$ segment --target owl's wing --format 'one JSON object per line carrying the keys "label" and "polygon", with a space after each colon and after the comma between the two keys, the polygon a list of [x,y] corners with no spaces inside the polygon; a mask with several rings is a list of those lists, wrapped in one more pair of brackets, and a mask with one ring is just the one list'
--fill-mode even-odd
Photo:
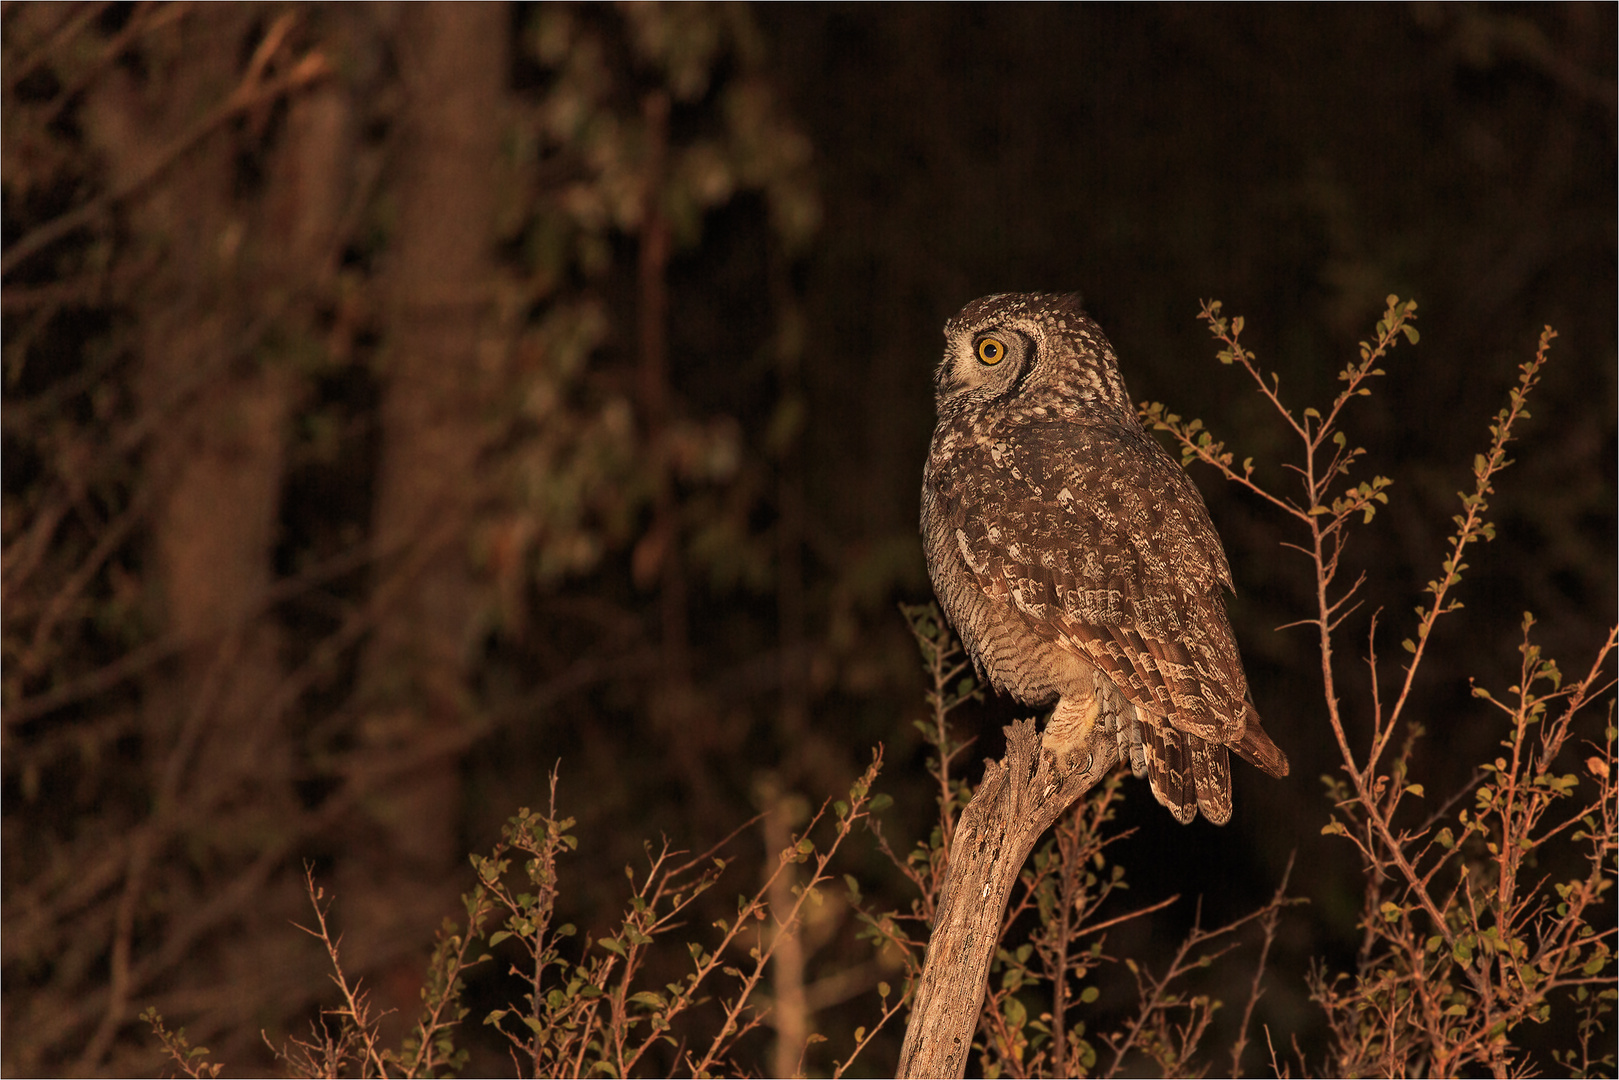
{"label": "owl's wing", "polygon": [[1174,729],[1232,749],[1270,773],[1286,774],[1286,759],[1259,727],[1220,590],[1230,586],[1230,570],[1201,498],[1185,473],[1146,433],[1116,425],[1079,425],[1056,421],[1020,427],[1017,440],[979,446],[970,451],[987,458],[975,467],[952,470],[952,482],[937,495],[956,531],[964,559],[986,593],[1008,598],[1042,636],[1072,650],[1107,673],[1133,705],[1167,721]]}

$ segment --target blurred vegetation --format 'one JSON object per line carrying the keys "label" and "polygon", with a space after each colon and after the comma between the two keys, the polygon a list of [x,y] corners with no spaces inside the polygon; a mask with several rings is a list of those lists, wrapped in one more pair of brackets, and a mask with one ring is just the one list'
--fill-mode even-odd
{"label": "blurred vegetation", "polygon": [[[466,18],[391,7],[37,3],[0,13],[3,403],[4,1066],[9,1073],[150,1073],[161,1058],[137,1016],[150,1007],[240,1069],[272,1067],[260,1030],[278,1047],[335,999],[306,923],[305,865],[339,894],[330,915],[377,1007],[413,1016],[435,930],[473,883],[463,853],[493,848],[514,808],[536,804],[560,758],[560,801],[586,841],[555,916],[600,940],[623,907],[622,871],[653,837],[703,852],[750,820],[727,856],[750,896],[825,796],[848,790],[884,743],[893,835],[924,836],[934,820],[911,639],[893,604],[928,596],[915,519],[940,324],[965,301],[990,291],[1079,288],[1118,348],[1133,394],[1206,418],[1278,485],[1286,433],[1259,397],[1209,363],[1195,299],[1218,294],[1251,319],[1250,338],[1293,400],[1323,400],[1389,290],[1420,299],[1426,346],[1358,408],[1351,428],[1391,481],[1388,504],[1345,552],[1344,574],[1370,574],[1343,640],[1364,642],[1372,611],[1404,611],[1434,572],[1481,430],[1544,323],[1561,334],[1493,508],[1496,539],[1472,552],[1466,632],[1435,632],[1405,710],[1428,728],[1411,761],[1435,790],[1462,790],[1501,734],[1467,723],[1469,676],[1498,693],[1519,674],[1525,609],[1547,656],[1584,657],[1615,621],[1615,14],[1612,5],[1342,7],[502,6]],[[1287,863],[1328,822],[1314,777],[1339,771],[1309,633],[1277,629],[1313,607],[1314,576],[1276,551],[1287,527],[1238,485],[1203,485],[1240,589],[1230,608],[1258,702],[1296,766],[1288,783],[1240,782],[1232,826],[1179,828],[1128,782],[1109,811],[1131,835],[1108,846],[1141,903],[1200,892],[1206,926],[1231,922],[1272,899]],[[830,1071],[875,1013],[847,1002],[896,977],[898,957],[874,954],[848,901],[827,895],[771,969],[774,1024],[745,1034],[738,1059]],[[1318,1057],[1332,1036],[1303,979],[1315,958],[1346,971],[1362,946],[1363,865],[1342,851],[1303,868],[1311,905],[1286,913],[1259,1017]],[[1192,927],[1184,903],[1111,931],[1109,951],[1150,961]],[[841,854],[877,909],[905,907],[910,887],[874,846],[851,843]],[[485,179],[423,204],[423,171],[439,163]],[[468,106],[441,58],[490,72],[490,100]],[[1012,706],[992,698],[966,719],[989,755]],[[503,1039],[465,1045],[474,1072],[504,1067]],[[860,1060],[881,1073],[900,1037],[886,1028]],[[403,875],[348,914],[379,863]],[[1373,715],[1359,681],[1340,687],[1347,717]],[[435,107],[463,127],[425,139]],[[497,1007],[475,975],[466,1006]]]}

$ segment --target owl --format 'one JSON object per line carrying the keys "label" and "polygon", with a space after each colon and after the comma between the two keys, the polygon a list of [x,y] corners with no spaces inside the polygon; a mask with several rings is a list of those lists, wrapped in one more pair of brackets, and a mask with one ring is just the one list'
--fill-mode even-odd
{"label": "owl", "polygon": [[1116,738],[1120,756],[1178,821],[1188,824],[1199,812],[1216,825],[1228,821],[1232,811],[1228,749],[1276,778],[1287,775],[1289,762],[1261,726],[1224,607],[1223,591],[1232,585],[1227,560],[1199,493],[1184,471],[1143,428],[1131,404],[1111,346],[1073,294],[999,294],[973,301],[945,325],[946,349],[935,377],[938,417],[923,478],[921,527],[931,579],[941,605],[983,679],[1028,706],[1053,709],[1041,743],[1070,765],[1099,723]]}

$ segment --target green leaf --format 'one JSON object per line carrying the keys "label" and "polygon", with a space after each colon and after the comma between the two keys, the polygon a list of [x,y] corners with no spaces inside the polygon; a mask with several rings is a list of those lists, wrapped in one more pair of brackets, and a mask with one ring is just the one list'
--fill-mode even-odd
{"label": "green leaf", "polygon": [[1002,1011],[1010,1027],[1016,1030],[1021,1029],[1026,1026],[1028,1017],[1026,1008],[1017,997],[1007,997],[1002,1007]]}

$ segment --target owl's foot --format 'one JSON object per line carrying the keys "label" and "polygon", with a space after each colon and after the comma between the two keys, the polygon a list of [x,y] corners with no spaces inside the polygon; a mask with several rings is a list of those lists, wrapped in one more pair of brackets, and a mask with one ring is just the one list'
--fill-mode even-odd
{"label": "owl's foot", "polygon": [[1096,696],[1066,695],[1059,700],[1042,734],[1042,752],[1054,755],[1058,774],[1067,774],[1076,768],[1089,766],[1092,753],[1088,745],[1091,733],[1102,711]]}

